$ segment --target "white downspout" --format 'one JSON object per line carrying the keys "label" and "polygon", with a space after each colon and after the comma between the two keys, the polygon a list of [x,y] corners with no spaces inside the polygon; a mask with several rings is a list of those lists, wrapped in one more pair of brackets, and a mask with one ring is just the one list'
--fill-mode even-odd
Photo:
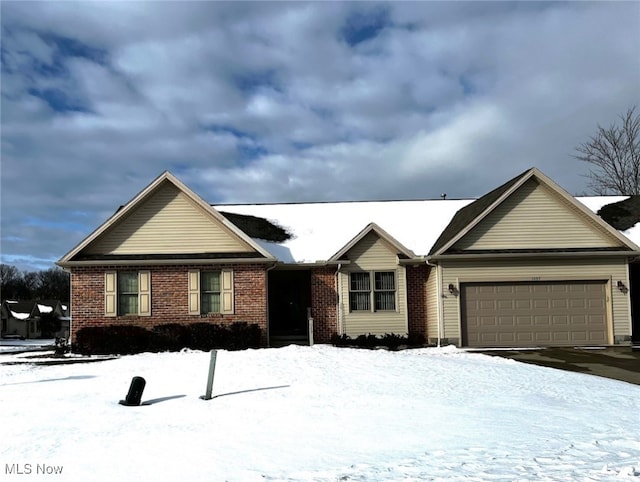
{"label": "white downspout", "polygon": [[271,266],[267,267],[265,271],[265,280],[266,302],[266,315],[267,317],[266,328],[267,346],[270,347],[270,331],[269,308],[269,288],[268,273],[272,270],[277,267],[278,263],[276,262]]}
{"label": "white downspout", "polygon": [[442,288],[442,271],[438,264],[434,264],[427,260],[426,264],[432,267],[436,270],[437,284],[437,290],[436,294],[438,299],[437,302],[437,347],[441,347],[441,341],[443,332],[444,334],[443,319],[443,297],[441,292]]}
{"label": "white downspout", "polygon": [[338,332],[338,336],[343,334],[342,318],[341,302],[339,286],[339,275],[342,265],[341,263],[338,263],[337,268],[335,275],[336,304],[336,319]]}

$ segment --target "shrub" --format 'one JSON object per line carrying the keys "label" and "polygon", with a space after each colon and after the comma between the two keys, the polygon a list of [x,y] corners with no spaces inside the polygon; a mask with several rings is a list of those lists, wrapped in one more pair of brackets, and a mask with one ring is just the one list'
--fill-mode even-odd
{"label": "shrub", "polygon": [[401,346],[414,347],[420,347],[425,345],[426,341],[424,335],[418,334],[412,334],[405,336],[392,333],[382,336],[378,336],[371,334],[364,335],[364,334],[358,336],[354,339],[345,334],[341,335],[334,334],[331,339],[331,343],[336,346],[346,346],[371,349],[377,347],[386,347],[392,350],[398,350]]}
{"label": "shrub", "polygon": [[262,332],[258,325],[245,322],[236,322],[228,326],[202,322],[189,325],[183,325],[175,323],[154,326],[151,330],[135,326],[110,325],[102,327],[87,327],[79,330],[72,351],[83,354],[133,354],[148,351],[156,352],[161,351],[177,351],[183,348],[187,348],[206,351],[213,349],[237,350],[260,347]]}
{"label": "shrub", "polygon": [[345,334],[339,335],[335,332],[331,337],[331,343],[335,346],[347,346],[351,345],[352,341],[350,337],[349,337]]}
{"label": "shrub", "polygon": [[77,352],[83,354],[98,354],[102,355],[113,354],[131,354],[143,352],[148,350],[150,344],[151,332],[143,328],[135,326],[125,326],[112,325],[103,327],[88,327],[79,329],[73,349]]}
{"label": "shrub", "polygon": [[261,328],[256,324],[249,325],[247,322],[235,322],[230,327],[230,331],[228,343],[228,348],[237,350],[251,348],[257,348],[260,346],[261,336]]}
{"label": "shrub", "polygon": [[169,351],[179,349],[182,347],[188,346],[189,340],[189,329],[184,325],[176,323],[171,323],[169,324],[157,325],[152,328],[152,334],[151,338],[152,342],[149,348],[152,351]]}

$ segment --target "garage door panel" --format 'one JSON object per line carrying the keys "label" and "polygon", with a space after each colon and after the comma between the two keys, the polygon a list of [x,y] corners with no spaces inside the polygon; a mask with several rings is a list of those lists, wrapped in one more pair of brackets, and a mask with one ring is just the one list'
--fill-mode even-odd
{"label": "garage door panel", "polygon": [[606,344],[607,336],[605,281],[586,281],[584,282],[483,283],[461,284],[461,297],[463,341],[468,346],[498,347],[544,345],[548,346],[580,344],[585,345]]}

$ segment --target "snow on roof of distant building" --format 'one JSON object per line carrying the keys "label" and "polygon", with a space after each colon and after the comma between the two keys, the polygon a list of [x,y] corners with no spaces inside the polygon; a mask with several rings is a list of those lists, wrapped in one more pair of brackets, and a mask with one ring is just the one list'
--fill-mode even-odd
{"label": "snow on roof of distant building", "polygon": [[15,312],[11,310],[9,310],[13,318],[23,320],[27,319],[30,317],[30,313],[25,313]]}
{"label": "snow on roof of distant building", "polygon": [[39,304],[37,304],[40,313],[49,313],[53,311],[53,307],[45,305]]}

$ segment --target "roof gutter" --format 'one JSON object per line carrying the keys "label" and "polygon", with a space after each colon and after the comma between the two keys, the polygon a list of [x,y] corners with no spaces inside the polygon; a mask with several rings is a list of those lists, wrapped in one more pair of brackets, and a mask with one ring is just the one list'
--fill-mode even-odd
{"label": "roof gutter", "polygon": [[410,265],[421,264],[425,263],[429,264],[426,257],[424,256],[418,256],[413,258],[405,259],[398,259],[398,264],[401,265]]}
{"label": "roof gutter", "polygon": [[274,258],[229,258],[207,259],[196,258],[190,259],[186,258],[184,259],[157,259],[135,260],[97,260],[56,262],[57,265],[64,269],[77,267],[106,266],[145,266],[194,264],[205,265],[232,264],[256,264],[275,263],[278,261]]}
{"label": "roof gutter", "polygon": [[635,257],[640,256],[640,251],[593,251],[571,252],[563,251],[565,252],[545,252],[511,253],[485,253],[449,254],[433,255],[427,257],[427,265],[432,261],[453,260],[486,259],[506,259],[529,258],[564,258],[571,257],[575,258],[584,257]]}

